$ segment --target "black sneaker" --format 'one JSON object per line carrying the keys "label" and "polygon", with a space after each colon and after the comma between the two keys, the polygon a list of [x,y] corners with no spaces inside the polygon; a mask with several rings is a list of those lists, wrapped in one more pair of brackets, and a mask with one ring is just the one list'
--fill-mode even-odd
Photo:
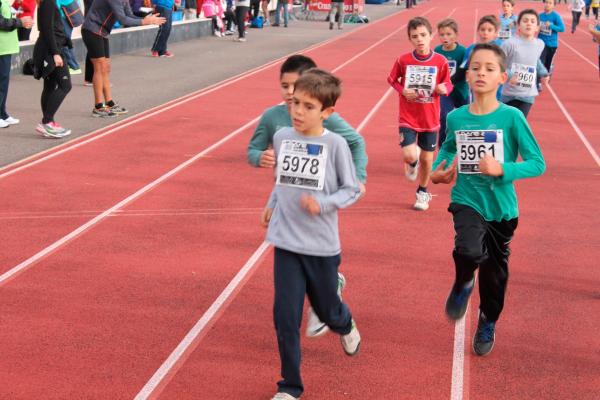
{"label": "black sneaker", "polygon": [[477,329],[475,335],[473,339],[473,349],[476,354],[480,356],[484,356],[488,354],[492,351],[494,345],[495,335],[495,322],[488,321],[483,313],[480,310]]}
{"label": "black sneaker", "polygon": [[92,116],[95,117],[107,118],[108,117],[115,117],[116,115],[111,111],[109,107],[103,107],[101,108],[94,108],[92,112]]}
{"label": "black sneaker", "polygon": [[457,320],[463,317],[466,311],[468,304],[469,299],[474,287],[474,278],[467,283],[461,288],[457,292],[454,284],[449,294],[446,302],[445,311],[449,318],[453,320]]}

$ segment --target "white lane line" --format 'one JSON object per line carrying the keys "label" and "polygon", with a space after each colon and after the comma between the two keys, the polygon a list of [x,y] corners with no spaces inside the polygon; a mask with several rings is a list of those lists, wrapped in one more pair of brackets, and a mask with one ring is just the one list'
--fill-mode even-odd
{"label": "white lane line", "polygon": [[567,47],[577,55],[583,60],[589,64],[595,69],[598,70],[599,68],[596,64],[583,55],[577,50],[562,39],[559,39],[560,42]]}
{"label": "white lane line", "polygon": [[550,92],[554,99],[566,118],[569,122],[576,133],[598,166],[600,167],[600,158],[595,150],[592,146],[567,110],[566,108],[555,92],[549,83],[547,86]]}
{"label": "white lane line", "polygon": [[[286,55],[275,60],[262,65],[216,83],[207,87],[172,100],[115,123],[92,132],[58,146],[40,152],[23,159],[2,167],[0,167],[0,171],[11,169],[8,171],[0,174],[0,180],[17,172],[38,164],[97,140],[141,121],[169,110],[174,107],[196,99],[232,84],[269,68],[275,65],[294,54],[305,53],[313,51],[330,43],[337,41],[361,31],[362,30],[396,16],[399,12],[396,12],[367,25],[367,24],[338,36]],[[51,153],[40,158],[36,158],[47,153]],[[107,129],[109,129],[105,132],[101,132]]]}
{"label": "white lane line", "polygon": [[248,275],[254,270],[262,256],[269,247],[268,242],[263,242],[245,264],[198,321],[145,385],[136,396],[134,400],[148,399],[176,364],[183,362],[186,358],[198,344],[197,340],[199,336],[212,321],[215,315],[219,312],[221,308],[227,304],[231,296]]}

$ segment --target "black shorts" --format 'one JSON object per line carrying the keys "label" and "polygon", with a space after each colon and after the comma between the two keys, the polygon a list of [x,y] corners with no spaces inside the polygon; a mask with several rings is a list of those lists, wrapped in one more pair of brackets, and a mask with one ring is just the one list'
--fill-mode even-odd
{"label": "black shorts", "polygon": [[109,43],[109,39],[95,34],[87,30],[83,29],[81,31],[82,39],[87,49],[88,54],[91,59],[106,58],[110,58]]}
{"label": "black shorts", "polygon": [[428,151],[433,152],[436,148],[437,136],[437,132],[416,132],[415,130],[405,127],[399,127],[400,141],[400,146],[403,147],[413,144],[418,141],[418,146],[424,151]]}

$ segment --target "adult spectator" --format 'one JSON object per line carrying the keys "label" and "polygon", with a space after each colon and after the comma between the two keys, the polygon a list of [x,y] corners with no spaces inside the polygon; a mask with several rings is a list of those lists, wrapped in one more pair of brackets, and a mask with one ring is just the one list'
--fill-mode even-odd
{"label": "adult spectator", "polygon": [[[344,0],[331,0],[331,7],[329,11],[328,17],[329,23],[329,29],[332,30],[334,26],[334,22],[336,17],[337,19],[338,29],[342,29],[344,17]],[[335,11],[335,18],[334,17],[334,9]]]}
{"label": "adult spectator", "polygon": [[19,18],[12,18],[11,6],[8,0],[0,0],[0,128],[5,128],[11,125],[18,124],[19,120],[10,116],[6,110],[6,104],[8,92],[10,75],[12,54],[19,54],[19,43],[17,31],[20,26],[30,30],[33,25],[32,17],[26,16]]}
{"label": "adult spectator", "polygon": [[[15,17],[18,19],[25,17],[29,17],[33,19],[36,7],[36,0],[17,0],[13,2],[12,6],[16,11]],[[17,29],[18,41],[28,41],[30,37],[31,28],[19,27]]]}
{"label": "adult spectator", "polygon": [[110,64],[109,35],[116,21],[120,22],[124,26],[157,25],[165,24],[166,19],[155,14],[148,15],[144,19],[133,16],[128,0],[94,0],[82,26],[82,38],[94,68],[93,80],[94,100],[94,108],[91,114],[96,117],[111,117],[122,114],[126,114],[128,110],[116,104],[112,97],[110,82]]}
{"label": "adult spectator", "polygon": [[[94,75],[93,65],[89,56],[89,52],[86,52],[85,66],[84,79],[84,86],[93,86],[93,73]],[[84,0],[84,16],[87,16],[94,0]]]}
{"label": "adult spectator", "polygon": [[289,12],[288,6],[289,0],[277,0],[276,10],[275,15],[275,23],[271,26],[280,26],[281,11],[283,10],[284,18],[284,26],[286,27],[288,26]]}
{"label": "adult spectator", "polygon": [[250,2],[250,0],[235,0],[235,9],[236,21],[238,29],[238,36],[235,40],[239,42],[246,42],[245,33],[245,28],[246,30],[245,23],[246,17],[248,13]]}
{"label": "adult spectator", "polygon": [[158,32],[151,50],[152,57],[173,57],[173,53],[167,50],[167,43],[171,32],[172,22],[172,16],[174,4],[174,0],[152,0],[156,13],[165,19],[165,23],[159,26]]}

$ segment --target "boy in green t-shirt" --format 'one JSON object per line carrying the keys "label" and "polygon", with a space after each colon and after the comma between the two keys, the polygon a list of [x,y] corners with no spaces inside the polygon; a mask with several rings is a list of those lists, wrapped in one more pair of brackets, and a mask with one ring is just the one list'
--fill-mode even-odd
{"label": "boy in green t-shirt", "polygon": [[438,23],[437,27],[438,31],[438,35],[442,44],[435,48],[435,52],[444,56],[448,61],[452,83],[454,87],[450,95],[440,97],[441,104],[440,123],[440,127],[438,139],[439,147],[441,147],[446,138],[446,117],[449,112],[468,103],[469,99],[469,90],[465,78],[465,70],[458,67],[463,63],[466,50],[464,46],[460,45],[457,41],[458,31],[458,23],[453,19],[448,18]]}
{"label": "boy in green t-shirt", "polygon": [[[449,210],[452,214],[456,233],[453,254],[456,273],[455,281],[446,303],[446,314],[456,321],[464,316],[475,281],[474,272],[479,266],[479,277],[480,309],[477,329],[473,341],[473,351],[480,356],[488,354],[493,348],[495,337],[495,325],[503,308],[508,275],[509,246],[518,222],[518,206],[513,180],[542,175],[545,169],[545,163],[537,143],[525,118],[519,110],[499,102],[496,97],[497,88],[507,79],[505,54],[496,44],[476,44],[471,54],[467,74],[467,81],[473,94],[474,102],[449,113],[447,120],[447,137],[433,166],[434,172],[431,177],[433,183],[452,183],[456,177],[456,183],[452,190]],[[452,163],[458,152],[458,163]],[[520,155],[523,161],[516,161]]]}

